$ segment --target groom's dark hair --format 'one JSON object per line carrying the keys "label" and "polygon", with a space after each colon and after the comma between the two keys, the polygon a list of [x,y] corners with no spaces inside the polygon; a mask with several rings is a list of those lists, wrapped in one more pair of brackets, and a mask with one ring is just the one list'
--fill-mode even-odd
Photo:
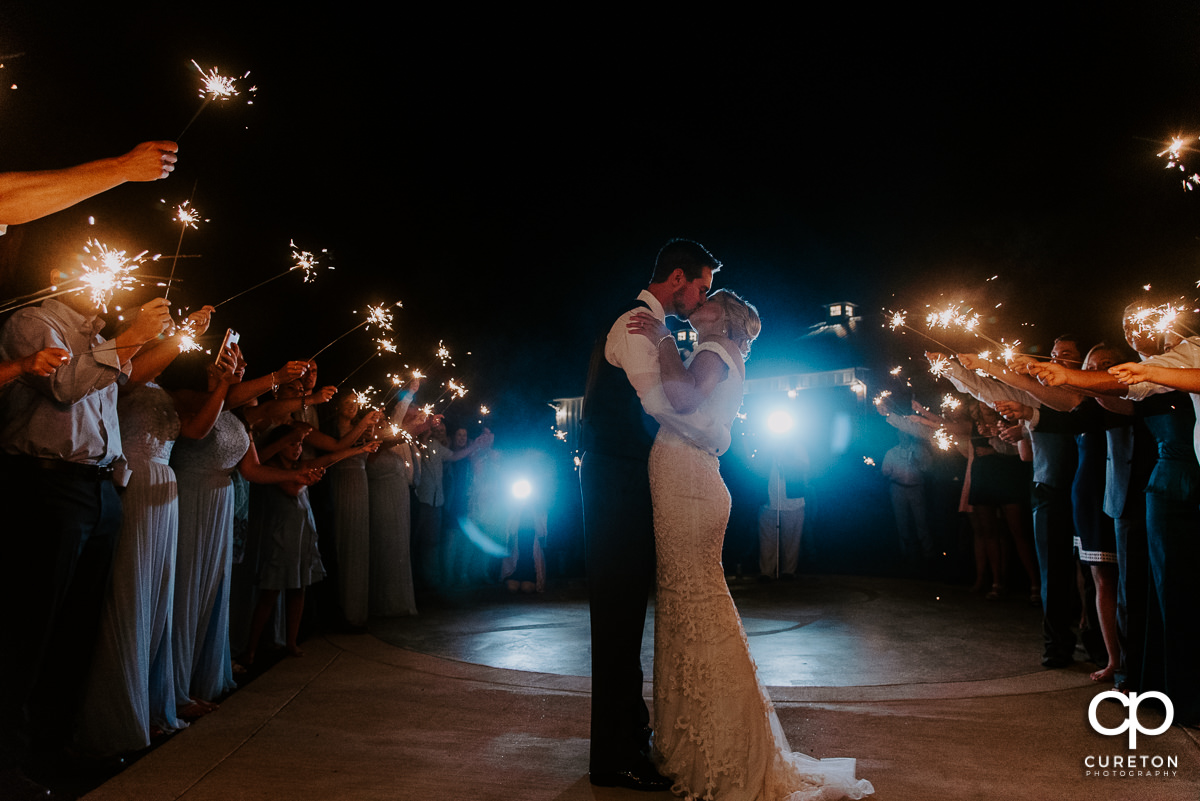
{"label": "groom's dark hair", "polygon": [[690,281],[700,278],[706,267],[713,273],[719,272],[722,263],[716,259],[700,244],[692,240],[677,238],[669,241],[661,248],[657,255],[651,283],[664,283],[676,269],[682,269],[686,278]]}

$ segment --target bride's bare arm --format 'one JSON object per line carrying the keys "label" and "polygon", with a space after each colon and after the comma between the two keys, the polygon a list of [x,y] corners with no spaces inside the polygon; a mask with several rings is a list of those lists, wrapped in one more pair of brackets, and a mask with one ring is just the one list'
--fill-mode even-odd
{"label": "bride's bare arm", "polygon": [[664,391],[673,408],[679,413],[689,413],[696,410],[705,399],[710,396],[717,385],[727,377],[729,368],[720,357],[710,351],[701,351],[693,360],[690,368],[685,367],[673,337],[662,322],[647,314],[639,313],[634,315],[629,324],[629,330],[643,335],[657,343],[661,379]]}

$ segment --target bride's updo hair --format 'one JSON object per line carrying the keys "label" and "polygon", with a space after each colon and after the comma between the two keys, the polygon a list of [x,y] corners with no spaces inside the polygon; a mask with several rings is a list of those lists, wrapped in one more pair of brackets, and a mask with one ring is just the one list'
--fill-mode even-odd
{"label": "bride's updo hair", "polygon": [[761,331],[761,320],[755,307],[730,290],[720,289],[713,293],[706,302],[719,304],[724,311],[726,335],[738,348],[744,360],[748,359],[753,341]]}

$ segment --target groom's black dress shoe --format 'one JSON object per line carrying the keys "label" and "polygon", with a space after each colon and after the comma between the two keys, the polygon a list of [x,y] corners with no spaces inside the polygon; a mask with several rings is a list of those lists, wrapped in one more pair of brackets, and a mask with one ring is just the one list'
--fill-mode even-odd
{"label": "groom's black dress shoe", "polygon": [[672,780],[662,775],[648,762],[622,770],[606,771],[590,771],[589,778],[592,785],[607,787],[621,787],[632,790],[653,792],[669,790],[673,784]]}

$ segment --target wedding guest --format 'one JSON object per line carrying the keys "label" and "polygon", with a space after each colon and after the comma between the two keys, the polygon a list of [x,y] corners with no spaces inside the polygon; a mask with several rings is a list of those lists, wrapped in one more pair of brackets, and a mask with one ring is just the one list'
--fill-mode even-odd
{"label": "wedding guest", "polygon": [[[337,462],[330,468],[328,477],[333,519],[332,533],[336,552],[338,594],[345,623],[356,631],[366,626],[369,614],[370,528],[369,486],[366,469],[366,451]],[[382,420],[382,411],[368,410],[360,415],[358,403],[352,393],[338,397],[334,404],[335,417],[327,423],[323,433],[336,442],[338,450],[373,439],[373,427]]]}
{"label": "wedding guest", "polygon": [[[252,618],[246,650],[241,661],[248,666],[253,664],[263,631],[282,591],[286,597],[286,649],[291,656],[303,656],[298,644],[299,627],[303,612],[306,588],[324,577],[325,572],[317,545],[318,534],[308,501],[308,482],[286,481],[267,488],[264,494],[266,502],[256,510],[259,519],[254,523],[263,536],[265,550],[259,582],[259,599]],[[375,442],[364,443],[338,452],[327,453],[313,460],[301,459],[303,441],[311,430],[304,423],[293,426],[279,426],[267,441],[267,445],[277,444],[281,448],[267,463],[286,470],[317,471],[318,475],[331,465],[345,458],[370,452],[378,446]]]}
{"label": "wedding guest", "polygon": [[235,468],[251,482],[305,481],[306,473],[261,465],[244,423],[228,407],[258,395],[265,378],[268,389],[274,379],[268,376],[248,381],[246,390],[236,391],[246,367],[237,344],[230,347],[237,360],[232,367],[224,361],[214,364],[203,354],[187,354],[176,361],[177,373],[164,372],[163,381],[181,412],[219,402],[222,409],[209,433],[199,440],[180,439],[170,458],[178,478],[180,519],[173,635],[177,684],[191,697],[212,703],[234,687],[229,635],[229,601],[234,519],[234,492],[230,475]]}
{"label": "wedding guest", "polygon": [[[188,725],[176,715],[178,708],[194,717],[204,712],[190,699],[176,692],[171,636],[178,525],[177,486],[168,458],[177,436],[202,437],[215,421],[217,409],[180,419],[168,394],[153,381],[179,354],[179,333],[143,348],[134,358],[130,379],[118,392],[118,412],[124,452],[132,476],[122,495],[123,516],[109,585],[106,591],[96,652],[88,682],[76,745],[82,752],[102,757],[147,749],[155,733],[175,731]],[[189,327],[195,337],[205,333],[213,308],[208,306],[188,317]]]}
{"label": "wedding guest", "polygon": [[110,341],[100,338],[100,306],[85,293],[18,310],[0,330],[0,359],[14,362],[51,346],[70,355],[52,375],[27,374],[8,385],[0,401],[0,485],[8,515],[8,561],[14,567],[0,589],[0,624],[7,641],[0,653],[0,796],[18,798],[46,792],[27,778],[21,768],[33,749],[38,757],[58,757],[74,727],[98,625],[98,618],[122,510],[113,477],[126,478],[117,412],[117,382],[131,370],[131,361],[142,345],[160,335],[170,323],[169,303],[161,297],[142,306],[128,329]]}
{"label": "wedding guest", "polygon": [[[1194,613],[1200,592],[1192,574],[1200,555],[1195,532],[1200,524],[1200,468],[1195,447],[1196,415],[1191,407],[1198,400],[1189,381],[1200,363],[1192,354],[1200,344],[1195,338],[1184,340],[1175,335],[1143,330],[1132,322],[1137,304],[1126,309],[1125,336],[1144,362],[1114,365],[1107,372],[1071,370],[1059,365],[1031,365],[1029,373],[1048,385],[1077,387],[1092,394],[1131,398],[1138,401],[1137,410],[1158,444],[1158,458],[1146,488],[1147,546],[1152,582],[1146,621],[1147,631],[1140,681],[1137,691],[1160,690],[1166,693],[1174,705],[1176,725],[1200,726],[1200,687],[1193,679],[1196,664],[1200,663],[1200,621]],[[1192,405],[1172,390],[1178,387],[1192,392]]]}
{"label": "wedding guest", "polygon": [[900,431],[899,440],[885,455],[881,469],[882,474],[889,480],[890,490],[902,557],[909,562],[916,562],[921,559],[930,560],[934,557],[933,539],[928,525],[925,478],[931,463],[928,450],[919,439]]}
{"label": "wedding guest", "polygon": [[370,586],[369,609],[371,613],[383,616],[413,615],[417,613],[413,583],[410,543],[411,535],[411,513],[410,492],[413,476],[413,458],[409,443],[413,433],[405,429],[404,424],[412,399],[421,382],[415,378],[402,393],[393,408],[378,451],[368,457],[367,466],[370,518]]}

